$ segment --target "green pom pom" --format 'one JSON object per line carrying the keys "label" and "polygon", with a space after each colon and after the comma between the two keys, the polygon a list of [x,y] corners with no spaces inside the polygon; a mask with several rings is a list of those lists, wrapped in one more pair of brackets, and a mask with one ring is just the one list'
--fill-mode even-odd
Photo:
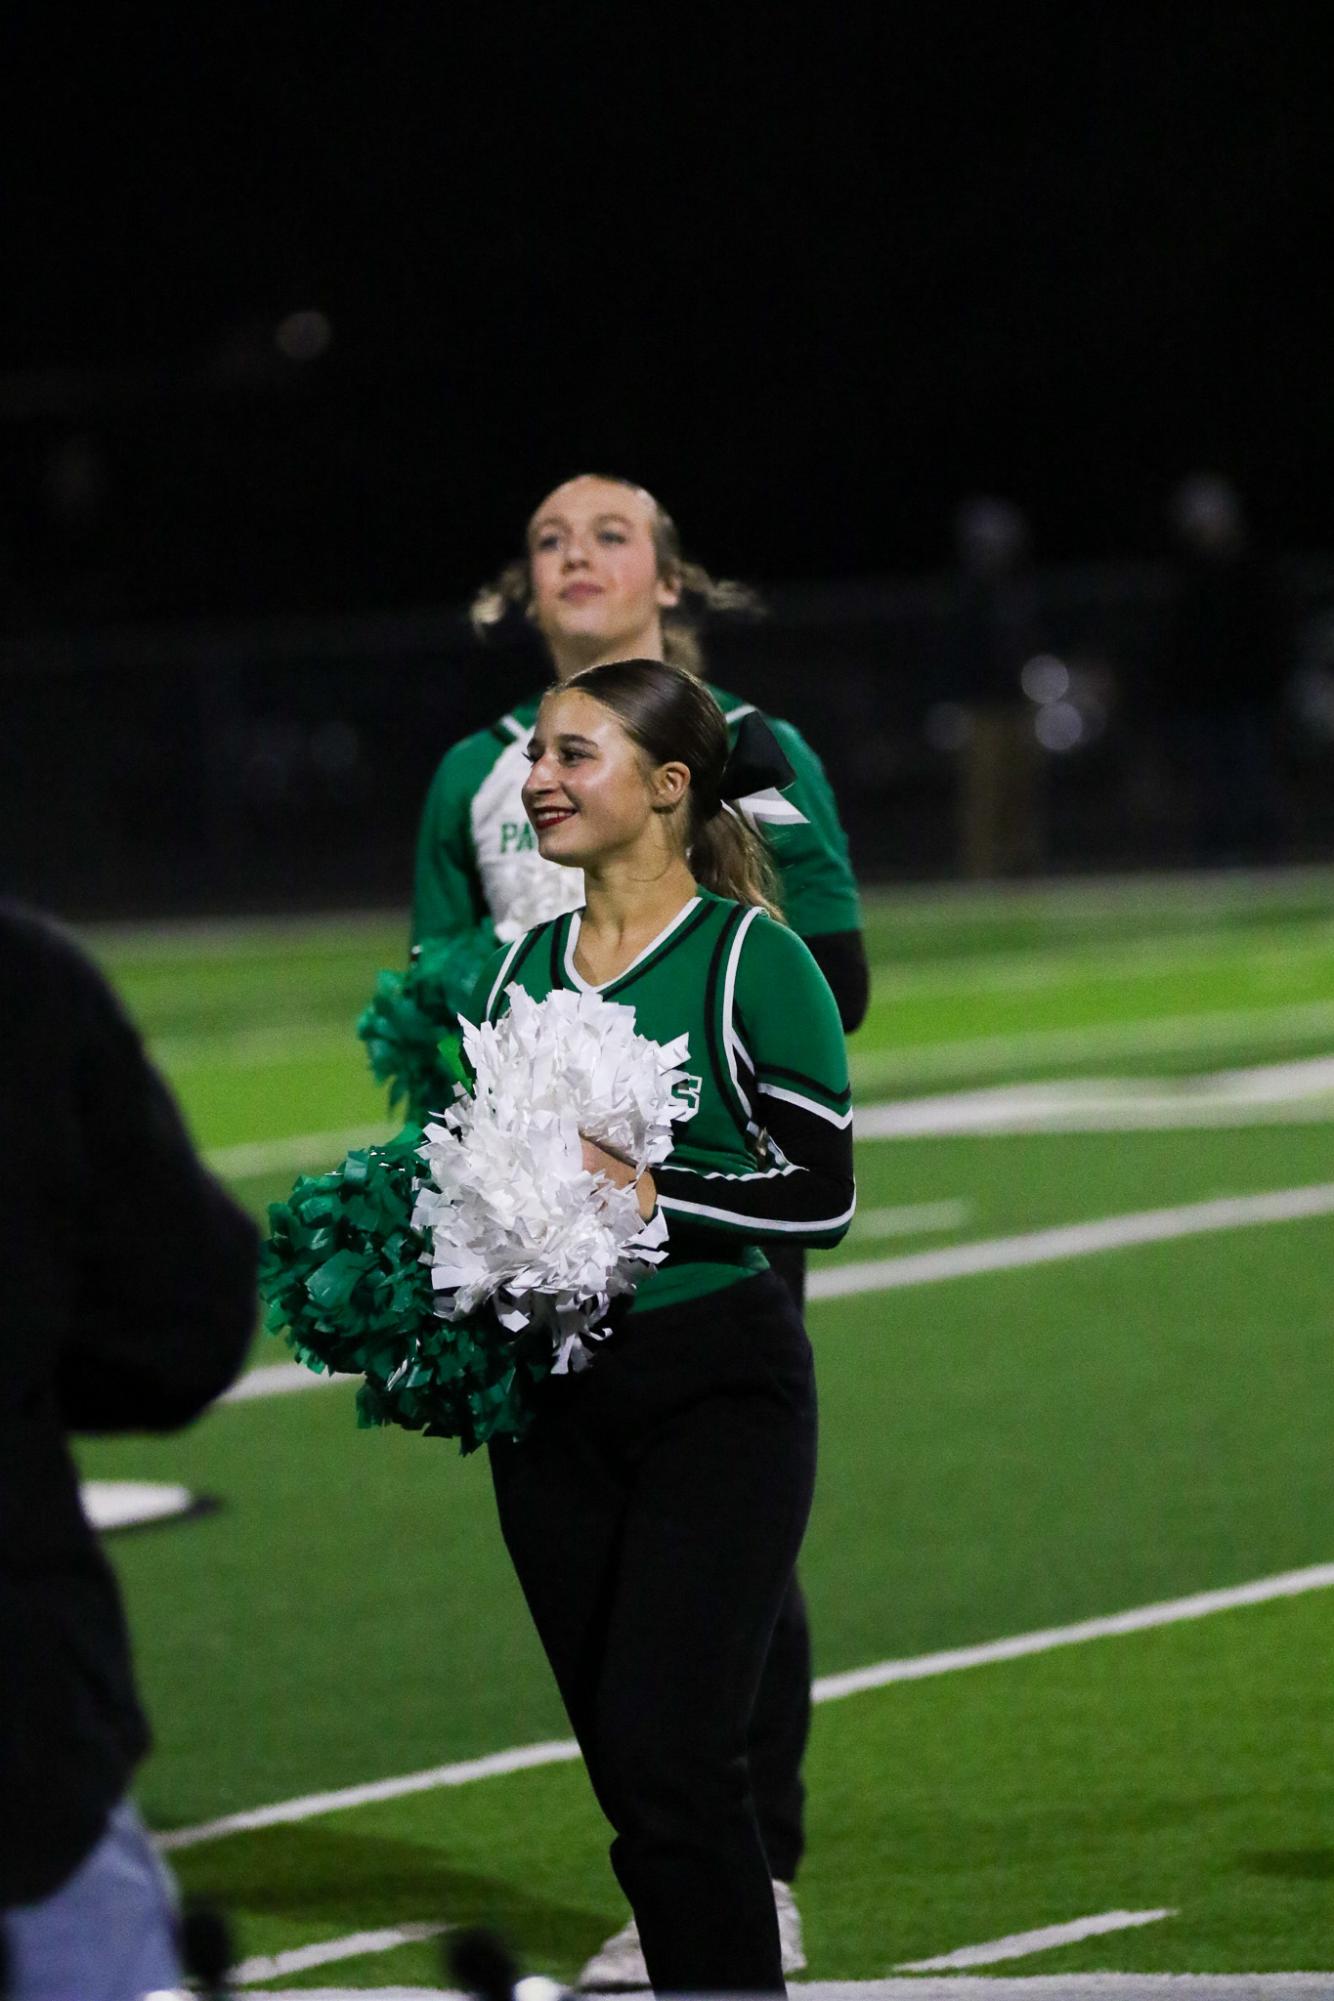
{"label": "green pom pom", "polygon": [[359,1281],[370,1273],[373,1261],[370,1256],[342,1249],[326,1260],[312,1275],[306,1285],[309,1295],[324,1315],[335,1314],[348,1305]]}
{"label": "green pom pom", "polygon": [[489,1312],[458,1325],[436,1315],[425,1242],[410,1220],[424,1169],[417,1155],[421,1132],[410,1125],[387,1145],[355,1151],[332,1173],[299,1179],[286,1202],[270,1205],[270,1235],[261,1259],[260,1284],[269,1332],[283,1335],[299,1360],[316,1372],[363,1374],[365,1380],[357,1396],[357,1424],[364,1428],[393,1424],[431,1436],[457,1438],[465,1454],[495,1436],[521,1437],[532,1421],[534,1390],[551,1365],[551,1337],[528,1330],[516,1338]]}
{"label": "green pom pom", "polygon": [[386,970],[379,973],[372,1000],[357,1022],[357,1036],[366,1044],[373,1075],[390,1086],[390,1106],[404,1105],[417,1121],[445,1108],[453,1100],[456,1083],[464,1077],[457,1033],[458,1018],[468,1004],[484,966],[498,948],[498,941],[489,921],[470,933],[448,939],[430,938],[421,942],[405,972]]}
{"label": "green pom pom", "polygon": [[266,1327],[283,1332],[299,1359],[331,1371],[362,1373],[373,1358],[406,1351],[414,1324],[433,1312],[429,1273],[420,1260],[425,1245],[410,1224],[420,1172],[418,1129],[409,1127],[385,1146],[356,1151],[329,1175],[299,1178],[287,1201],[269,1207],[270,1235],[261,1259],[260,1291],[268,1306]]}

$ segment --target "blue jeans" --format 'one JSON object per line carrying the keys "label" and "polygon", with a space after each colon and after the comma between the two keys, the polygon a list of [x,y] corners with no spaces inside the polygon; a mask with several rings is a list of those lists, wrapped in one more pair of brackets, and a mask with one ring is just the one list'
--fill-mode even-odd
{"label": "blue jeans", "polygon": [[135,1807],[126,1798],[110,1812],[103,1836],[78,1869],[55,1892],[36,1903],[7,1909],[0,1916],[8,1978],[3,1990],[9,2001],[140,2001],[146,1993],[179,1988],[183,1978],[176,1937],[176,1896],[172,1880],[158,1858]]}

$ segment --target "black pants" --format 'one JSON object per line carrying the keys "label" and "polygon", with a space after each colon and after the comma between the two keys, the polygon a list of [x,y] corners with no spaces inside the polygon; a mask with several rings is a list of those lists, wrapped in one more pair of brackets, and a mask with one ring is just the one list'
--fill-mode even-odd
{"label": "black pants", "polygon": [[525,1442],[493,1445],[491,1459],[502,1530],[604,1812],[613,1827],[612,1865],[636,1915],[650,1978],[658,1991],[781,1992],[783,1987],[769,1864],[760,1836],[748,1772],[747,1731],[776,1620],[790,1583],[814,1488],[816,1411],[809,1343],[783,1283],[768,1272],[686,1306],[631,1316],[584,1374],[547,1382],[538,1420]]}
{"label": "black pants", "polygon": [[[795,1573],[779,1614],[751,1720],[749,1742],[751,1779],[760,1829],[773,1876],[791,1884],[795,1879],[804,1850],[804,1787],[800,1773],[811,1726],[812,1653],[806,1604]],[[804,1315],[806,1253],[800,1245],[766,1245],[768,1263],[785,1284],[799,1314]]]}

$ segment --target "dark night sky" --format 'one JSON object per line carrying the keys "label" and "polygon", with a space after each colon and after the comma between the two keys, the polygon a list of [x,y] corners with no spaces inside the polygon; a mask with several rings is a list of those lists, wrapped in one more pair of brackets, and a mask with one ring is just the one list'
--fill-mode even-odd
{"label": "dark night sky", "polygon": [[[1272,538],[1298,548],[1334,542],[1330,313],[1315,298],[1331,244],[1330,33],[1327,8],[1276,4],[885,7],[872,27],[838,26],[838,10],[453,7],[238,8],[219,3],[154,25],[132,10],[89,36],[51,9],[11,18],[6,70],[12,174],[0,324],[0,519],[9,549],[11,628],[69,620],[407,604],[454,598],[510,551],[526,509],[556,477],[586,465],[627,470],[661,493],[712,565],[767,579],[902,572],[945,560],[952,503],[969,486],[1012,492],[1033,510],[1040,556],[1145,552],[1158,547],[1164,488],[1200,461],[1236,469]],[[297,308],[322,309],[334,330],[328,353],[303,365],[276,353],[273,327]]]}

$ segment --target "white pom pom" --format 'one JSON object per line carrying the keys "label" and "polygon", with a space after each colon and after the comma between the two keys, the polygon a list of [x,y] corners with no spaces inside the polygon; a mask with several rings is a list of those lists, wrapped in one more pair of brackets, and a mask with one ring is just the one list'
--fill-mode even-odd
{"label": "white pom pom", "polygon": [[414,1206],[413,1224],[426,1235],[437,1309],[448,1320],[462,1320],[488,1303],[508,1330],[534,1325],[550,1329],[557,1373],[584,1367],[612,1299],[632,1292],[644,1270],[664,1257],[667,1228],[660,1214],[644,1224],[634,1187],[619,1188],[582,1168],[582,1133],[633,1162],[637,1173],[662,1161],[671,1149],[671,1122],[684,1108],[675,1094],[689,1050],[685,1035],[663,1046],[635,1033],[633,1009],[593,994],[556,991],[537,1003],[518,984],[509,986],[510,1011],[497,1025],[462,1023],[464,1046],[475,1073],[475,1092],[426,1129],[420,1152],[430,1175]]}
{"label": "white pom pom", "polygon": [[584,900],[583,878],[581,870],[556,865],[528,851],[499,863],[504,879],[505,916],[495,924],[497,938],[503,943],[513,942],[525,932],[549,920],[579,908]]}

